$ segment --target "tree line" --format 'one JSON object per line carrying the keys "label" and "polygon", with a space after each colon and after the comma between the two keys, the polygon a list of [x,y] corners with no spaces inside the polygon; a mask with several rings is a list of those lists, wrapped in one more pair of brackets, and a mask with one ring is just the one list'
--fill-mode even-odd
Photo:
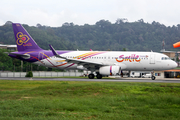
{"label": "tree line", "polygon": [[87,50],[91,49],[96,50],[105,50],[120,51],[124,49],[125,48],[130,51],[151,51],[151,50],[159,52],[162,48],[162,41],[166,42],[164,48],[167,50],[174,50],[172,44],[176,42],[180,41],[180,24],[172,26],[173,27],[163,25],[158,22],[153,21],[152,23],[145,23],[143,19],[141,19],[135,22],[131,22],[123,21],[122,19],[118,19],[115,23],[112,23],[107,20],[102,20],[98,21],[95,25],[90,25],[86,24],[81,26],[77,25],[75,25],[72,23],[65,23],[60,27],[48,27],[40,25],[37,28],[47,32],[50,32],[51,34],[71,43],[73,49]]}
{"label": "tree line", "polygon": [[[49,44],[53,45],[54,49],[65,50],[77,50],[75,49],[84,50],[88,50],[90,49],[102,51],[106,50],[119,51],[125,48],[130,51],[149,51],[151,50],[159,52],[162,48],[162,41],[165,41],[165,50],[174,50],[172,44],[176,42],[180,41],[180,24],[171,26],[166,26],[157,22],[153,21],[152,23],[145,23],[143,19],[133,22],[124,21],[123,19],[117,19],[115,23],[112,23],[107,20],[101,20],[92,25],[85,24],[80,26],[73,23],[65,23],[60,27],[56,27],[44,26],[40,24],[33,26],[23,25],[38,44],[41,48],[45,49],[49,49]],[[9,44],[15,44],[12,26],[8,23],[0,27],[0,43]]]}

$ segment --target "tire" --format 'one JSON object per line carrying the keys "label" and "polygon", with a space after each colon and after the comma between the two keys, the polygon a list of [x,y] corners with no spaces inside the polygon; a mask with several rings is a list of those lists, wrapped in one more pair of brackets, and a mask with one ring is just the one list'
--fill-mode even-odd
{"label": "tire", "polygon": [[154,80],[157,78],[154,76],[152,76],[151,79]]}
{"label": "tire", "polygon": [[96,77],[98,79],[102,79],[102,75],[101,74],[97,74]]}
{"label": "tire", "polygon": [[94,74],[89,74],[88,77],[90,79],[94,79]]}

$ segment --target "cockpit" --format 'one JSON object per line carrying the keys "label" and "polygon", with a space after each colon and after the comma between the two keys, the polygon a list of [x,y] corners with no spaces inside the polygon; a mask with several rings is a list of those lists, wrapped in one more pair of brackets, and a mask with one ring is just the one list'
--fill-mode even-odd
{"label": "cockpit", "polygon": [[172,60],[168,57],[162,57],[161,60]]}

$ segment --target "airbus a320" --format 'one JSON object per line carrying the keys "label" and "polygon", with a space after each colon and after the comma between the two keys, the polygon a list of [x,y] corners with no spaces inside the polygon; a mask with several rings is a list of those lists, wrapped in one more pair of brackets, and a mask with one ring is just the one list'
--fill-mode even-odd
{"label": "airbus a320", "polygon": [[[169,58],[169,57],[163,54],[154,52],[141,52],[113,51],[61,51],[57,51],[51,46],[53,45],[49,45],[51,50],[45,50],[41,49],[33,39],[24,28],[21,24],[17,23],[12,23],[15,39],[17,46],[18,51],[9,53],[9,56],[15,58],[32,63],[53,68],[71,70],[77,70],[75,69],[84,70],[92,71],[91,72],[88,76],[89,79],[94,79],[95,76],[97,79],[101,79],[103,75],[108,75],[106,76],[115,75],[120,75],[121,71],[126,70],[141,71],[145,71],[166,70],[171,69],[177,67],[177,63]],[[152,75],[152,79],[154,80],[156,76]],[[96,72],[96,76],[92,73]]]}

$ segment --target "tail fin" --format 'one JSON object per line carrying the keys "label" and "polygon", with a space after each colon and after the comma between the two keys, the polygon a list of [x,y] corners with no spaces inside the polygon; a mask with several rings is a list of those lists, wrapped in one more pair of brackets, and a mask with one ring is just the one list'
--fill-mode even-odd
{"label": "tail fin", "polygon": [[37,50],[42,50],[33,39],[24,28],[21,24],[17,23],[12,23],[12,25],[13,29],[16,42],[18,51],[22,51]]}

